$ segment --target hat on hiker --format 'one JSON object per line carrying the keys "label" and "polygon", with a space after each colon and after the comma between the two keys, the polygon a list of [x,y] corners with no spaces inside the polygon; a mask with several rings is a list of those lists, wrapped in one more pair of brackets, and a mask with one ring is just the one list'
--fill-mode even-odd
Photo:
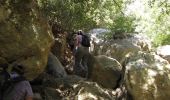
{"label": "hat on hiker", "polygon": [[78,32],[78,35],[82,35],[83,33],[83,31],[82,30],[78,30],[77,34]]}

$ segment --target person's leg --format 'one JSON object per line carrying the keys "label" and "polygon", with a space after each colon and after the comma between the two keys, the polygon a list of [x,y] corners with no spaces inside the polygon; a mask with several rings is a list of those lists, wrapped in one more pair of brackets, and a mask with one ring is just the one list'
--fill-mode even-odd
{"label": "person's leg", "polygon": [[74,68],[74,72],[76,75],[80,75],[81,65],[82,58],[83,56],[82,49],[83,48],[79,47],[76,52],[75,55],[75,62],[74,66],[73,70]]}
{"label": "person's leg", "polygon": [[84,68],[85,74],[86,79],[88,76],[88,68],[87,64],[89,55],[89,48],[85,47],[84,46],[83,53],[82,64]]}

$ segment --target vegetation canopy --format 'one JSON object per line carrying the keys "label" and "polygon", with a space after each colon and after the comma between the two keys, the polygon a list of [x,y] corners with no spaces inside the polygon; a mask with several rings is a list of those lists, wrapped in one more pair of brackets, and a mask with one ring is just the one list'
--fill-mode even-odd
{"label": "vegetation canopy", "polygon": [[76,30],[81,29],[85,31],[89,31],[90,29],[99,28],[104,28],[109,29],[112,31],[111,32],[104,35],[104,38],[109,38],[115,33],[141,33],[146,34],[151,37],[155,46],[170,44],[170,39],[168,39],[170,32],[170,24],[168,23],[170,19],[169,15],[170,13],[170,2],[167,0],[38,0],[38,3],[40,8],[44,15],[49,21],[52,26],[54,23],[58,25],[63,29],[67,31],[72,31]]}

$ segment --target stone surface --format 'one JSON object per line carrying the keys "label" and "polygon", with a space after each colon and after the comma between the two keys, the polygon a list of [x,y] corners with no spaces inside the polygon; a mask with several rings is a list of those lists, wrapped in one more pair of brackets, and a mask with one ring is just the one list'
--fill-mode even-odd
{"label": "stone surface", "polygon": [[116,100],[116,95],[115,91],[109,90],[110,89],[105,89],[100,86],[95,82],[91,82],[84,79],[80,77],[73,75],[74,76],[69,76],[69,75],[63,78],[57,78],[49,77],[47,78],[48,75],[46,75],[42,86],[39,87],[37,86],[33,88],[36,92],[36,93],[40,93],[43,98],[43,100]]}
{"label": "stone surface", "polygon": [[169,100],[170,96],[170,91],[169,93],[170,87],[170,66],[167,61],[163,59],[159,56],[151,53],[152,54],[140,52],[131,56],[127,65],[126,64],[125,82],[128,92],[131,94],[134,100]]}
{"label": "stone surface", "polygon": [[41,16],[37,8],[37,3],[33,0],[1,0],[0,3],[0,55],[0,65],[7,64],[11,66],[14,64],[20,64],[24,66],[25,70],[26,71],[24,75],[25,75],[27,79],[31,80],[38,76],[39,74],[43,72],[45,67],[47,63],[47,60],[50,49],[53,42],[53,36],[47,23]]}
{"label": "stone surface", "polygon": [[127,56],[131,53],[134,53],[140,51],[150,51],[151,49],[151,41],[145,36],[141,34],[132,34],[134,35],[125,38],[119,39],[120,38],[116,39],[112,39],[108,41],[99,42],[93,41],[92,42],[93,50],[90,51],[95,55],[106,55],[110,57],[114,58],[122,64]]}
{"label": "stone surface", "polygon": [[156,49],[156,53],[161,56],[161,57],[165,59],[170,63],[170,45],[166,45],[164,46],[159,47]]}
{"label": "stone surface", "polygon": [[75,99],[78,100],[116,100],[116,97],[113,93],[112,95],[112,91],[111,91],[104,89],[97,84],[92,82],[83,82],[79,83],[77,86],[73,87],[75,88],[74,91],[77,91],[77,94]]}
{"label": "stone surface", "polygon": [[57,78],[66,77],[67,75],[67,74],[63,66],[56,56],[51,53],[50,53],[48,57],[47,70],[46,69],[47,73],[48,73],[54,77]]}
{"label": "stone surface", "polygon": [[122,67],[118,61],[112,58],[102,55],[98,56],[95,57],[96,60],[93,66],[93,68],[91,74],[90,79],[96,82],[100,85],[101,85],[106,88],[110,88],[112,89],[116,88],[119,83],[120,79],[121,81],[121,77],[122,71],[121,73]]}

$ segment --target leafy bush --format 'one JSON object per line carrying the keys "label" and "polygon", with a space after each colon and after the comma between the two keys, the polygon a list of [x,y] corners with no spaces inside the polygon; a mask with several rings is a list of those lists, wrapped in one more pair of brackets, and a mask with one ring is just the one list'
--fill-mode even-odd
{"label": "leafy bush", "polygon": [[160,34],[156,35],[156,36],[153,41],[153,45],[156,47],[163,45],[170,45],[170,34]]}
{"label": "leafy bush", "polygon": [[[70,31],[70,30],[74,30],[81,29],[85,31],[95,28],[100,27],[108,28],[109,25],[113,23],[117,25],[116,27],[117,27],[119,23],[116,19],[114,23],[114,18],[115,18],[119,17],[114,15],[120,14],[120,12],[122,12],[123,7],[122,5],[124,0],[82,0],[38,0],[39,6],[41,10],[49,21],[53,23],[53,22],[58,24],[64,29]],[[128,25],[122,24],[125,26],[130,26]],[[117,19],[121,19],[121,16],[120,18]],[[127,22],[124,23],[128,24]],[[127,20],[122,20],[125,21]]]}
{"label": "leafy bush", "polygon": [[110,27],[111,30],[116,33],[133,33],[135,29],[135,26],[133,22],[134,22],[134,17],[121,15],[117,15],[116,17],[115,15],[114,22]]}
{"label": "leafy bush", "polygon": [[118,14],[119,15],[117,15],[114,17],[113,24],[110,24],[109,29],[111,29],[111,32],[110,32],[103,34],[102,38],[107,39],[112,39],[114,35],[117,35],[118,36],[119,34],[120,38],[122,34],[122,37],[125,35],[129,34],[130,32],[130,34],[135,33],[135,27],[134,20],[135,22],[134,17],[128,16],[126,16]]}

